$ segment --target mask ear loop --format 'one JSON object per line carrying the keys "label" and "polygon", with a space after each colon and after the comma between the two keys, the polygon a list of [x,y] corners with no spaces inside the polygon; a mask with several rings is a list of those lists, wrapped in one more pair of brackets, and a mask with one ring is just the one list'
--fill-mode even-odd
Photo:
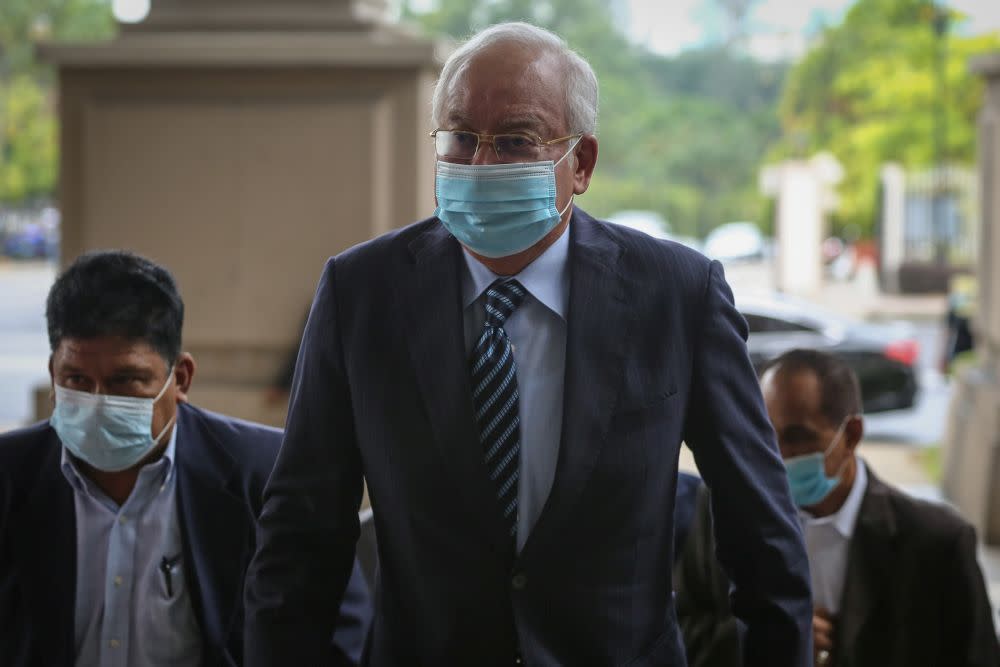
{"label": "mask ear loop", "polygon": [[[582,135],[577,138],[563,156],[559,160],[554,163],[553,168],[554,169],[564,160],[570,155],[582,139]],[[575,197],[575,193],[571,195],[567,204],[559,213],[560,219],[573,204]]]}
{"label": "mask ear loop", "polygon": [[[835,437],[827,448],[824,453],[824,463],[830,452],[838,445],[846,429],[846,423],[856,415],[848,415],[842,420],[841,424],[838,428]],[[834,476],[839,479],[841,476],[848,462],[846,457],[836,472]]]}
{"label": "mask ear loop", "polygon": [[[154,404],[164,395],[166,391],[173,382],[175,366],[172,365],[168,373],[168,379],[158,394],[153,400]],[[154,439],[154,446],[158,445],[164,436],[170,428],[176,421],[177,416],[175,411],[175,414],[167,423],[158,435]]]}

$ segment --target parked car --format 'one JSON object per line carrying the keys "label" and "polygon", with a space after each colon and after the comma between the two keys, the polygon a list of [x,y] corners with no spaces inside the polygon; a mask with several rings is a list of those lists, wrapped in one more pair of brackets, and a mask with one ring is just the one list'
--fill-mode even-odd
{"label": "parked car", "polygon": [[44,258],[48,256],[49,244],[44,230],[38,224],[30,223],[6,234],[3,240],[3,254],[11,258],[26,259]]}
{"label": "parked car", "polygon": [[697,250],[701,250],[700,243],[696,238],[672,234],[671,225],[658,212],[646,210],[623,210],[610,215],[607,221],[625,226],[645,233],[656,238],[670,240],[677,242]]}
{"label": "parked car", "polygon": [[733,222],[724,224],[712,230],[705,239],[704,246],[704,254],[711,258],[725,262],[732,261],[742,261],[763,259],[767,252],[767,243],[763,235],[757,226],[750,222]]}
{"label": "parked car", "polygon": [[648,210],[623,210],[610,215],[607,221],[641,231],[655,238],[670,239],[671,227],[667,220],[657,212]]}
{"label": "parked car", "polygon": [[793,348],[814,348],[829,352],[845,360],[859,377],[864,411],[869,413],[909,408],[914,406],[919,387],[916,365],[920,348],[909,324],[871,324],[850,320],[822,310],[808,303],[782,295],[769,294],[737,298],[737,307],[746,319],[750,330],[748,346],[752,362],[759,372],[768,361]]}

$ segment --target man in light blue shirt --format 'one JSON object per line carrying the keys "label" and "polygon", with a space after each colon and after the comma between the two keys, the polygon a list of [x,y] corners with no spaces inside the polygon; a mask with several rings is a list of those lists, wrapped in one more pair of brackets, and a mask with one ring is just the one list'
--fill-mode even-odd
{"label": "man in light blue shirt", "polygon": [[184,574],[183,544],[176,502],[176,428],[161,458],[139,470],[135,486],[125,503],[119,506],[104,493],[98,485],[82,474],[70,456],[63,452],[62,472],[73,487],[77,529],[78,571],[90,576],[77,576],[74,632],[76,663],[83,665],[199,665],[201,657],[201,632],[194,612]]}
{"label": "man in light blue shirt", "polygon": [[[510,316],[505,325],[519,372],[518,380],[521,397],[518,406],[521,427],[518,504],[517,549],[523,546],[547,499],[554,479],[562,427],[563,396],[569,287],[568,266],[569,234],[564,232],[549,248],[518,275],[518,280],[528,293],[524,303]],[[499,276],[464,251],[465,270],[462,283],[463,309],[466,350],[470,355],[485,320],[485,291]]]}
{"label": "man in light blue shirt", "polygon": [[[243,664],[243,575],[255,542],[254,528],[262,491],[280,445],[281,431],[203,411],[186,402],[196,367],[192,356],[180,350],[184,306],[170,273],[148,260],[125,252],[99,252],[80,257],[56,280],[46,304],[51,351],[50,367],[55,403],[51,420],[0,436],[0,663],[6,667],[152,667],[237,666]],[[341,667],[358,664],[371,612],[367,587],[357,566],[324,663]]]}

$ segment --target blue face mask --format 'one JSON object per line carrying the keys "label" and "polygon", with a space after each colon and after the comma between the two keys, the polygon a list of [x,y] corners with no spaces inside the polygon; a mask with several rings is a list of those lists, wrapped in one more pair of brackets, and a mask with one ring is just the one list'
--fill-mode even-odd
{"label": "blue face mask", "polygon": [[167,382],[155,398],[142,398],[96,394],[55,386],[56,405],[50,422],[64,446],[72,455],[99,470],[110,472],[118,472],[136,465],[158,444],[175,420],[176,416],[169,421],[157,437],[153,437],[151,433],[154,403],[161,398],[174,379],[172,368]]}
{"label": "blue face mask", "polygon": [[562,211],[556,209],[555,167],[568,156],[579,141],[579,138],[559,161],[484,165],[468,165],[438,161],[436,172],[436,193],[438,205],[435,214],[458,241],[477,254],[491,258],[506,257],[530,248],[557,226],[566,210],[572,205],[572,197]]}
{"label": "blue face mask", "polygon": [[825,461],[829,454],[839,442],[849,417],[843,420],[833,440],[823,453],[816,453],[788,458],[784,460],[793,500],[798,507],[811,507],[823,501],[840,482],[843,468],[847,462],[846,458],[837,474],[833,476],[827,476],[825,469]]}

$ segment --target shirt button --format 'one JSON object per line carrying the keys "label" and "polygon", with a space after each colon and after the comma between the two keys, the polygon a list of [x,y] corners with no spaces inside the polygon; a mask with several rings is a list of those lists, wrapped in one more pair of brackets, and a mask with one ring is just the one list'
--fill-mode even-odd
{"label": "shirt button", "polygon": [[110,640],[109,644],[111,648],[117,648],[121,645],[120,644],[119,640],[115,639],[111,639],[113,640]]}
{"label": "shirt button", "polygon": [[113,581],[115,586],[120,586],[123,582],[123,578],[120,576],[115,576]]}
{"label": "shirt button", "polygon": [[516,590],[521,590],[525,589],[527,582],[527,577],[522,573],[517,573],[512,577],[511,582],[512,587]]}
{"label": "shirt button", "polygon": [[124,516],[120,516],[118,521],[121,525],[125,525],[127,522],[127,518]]}

